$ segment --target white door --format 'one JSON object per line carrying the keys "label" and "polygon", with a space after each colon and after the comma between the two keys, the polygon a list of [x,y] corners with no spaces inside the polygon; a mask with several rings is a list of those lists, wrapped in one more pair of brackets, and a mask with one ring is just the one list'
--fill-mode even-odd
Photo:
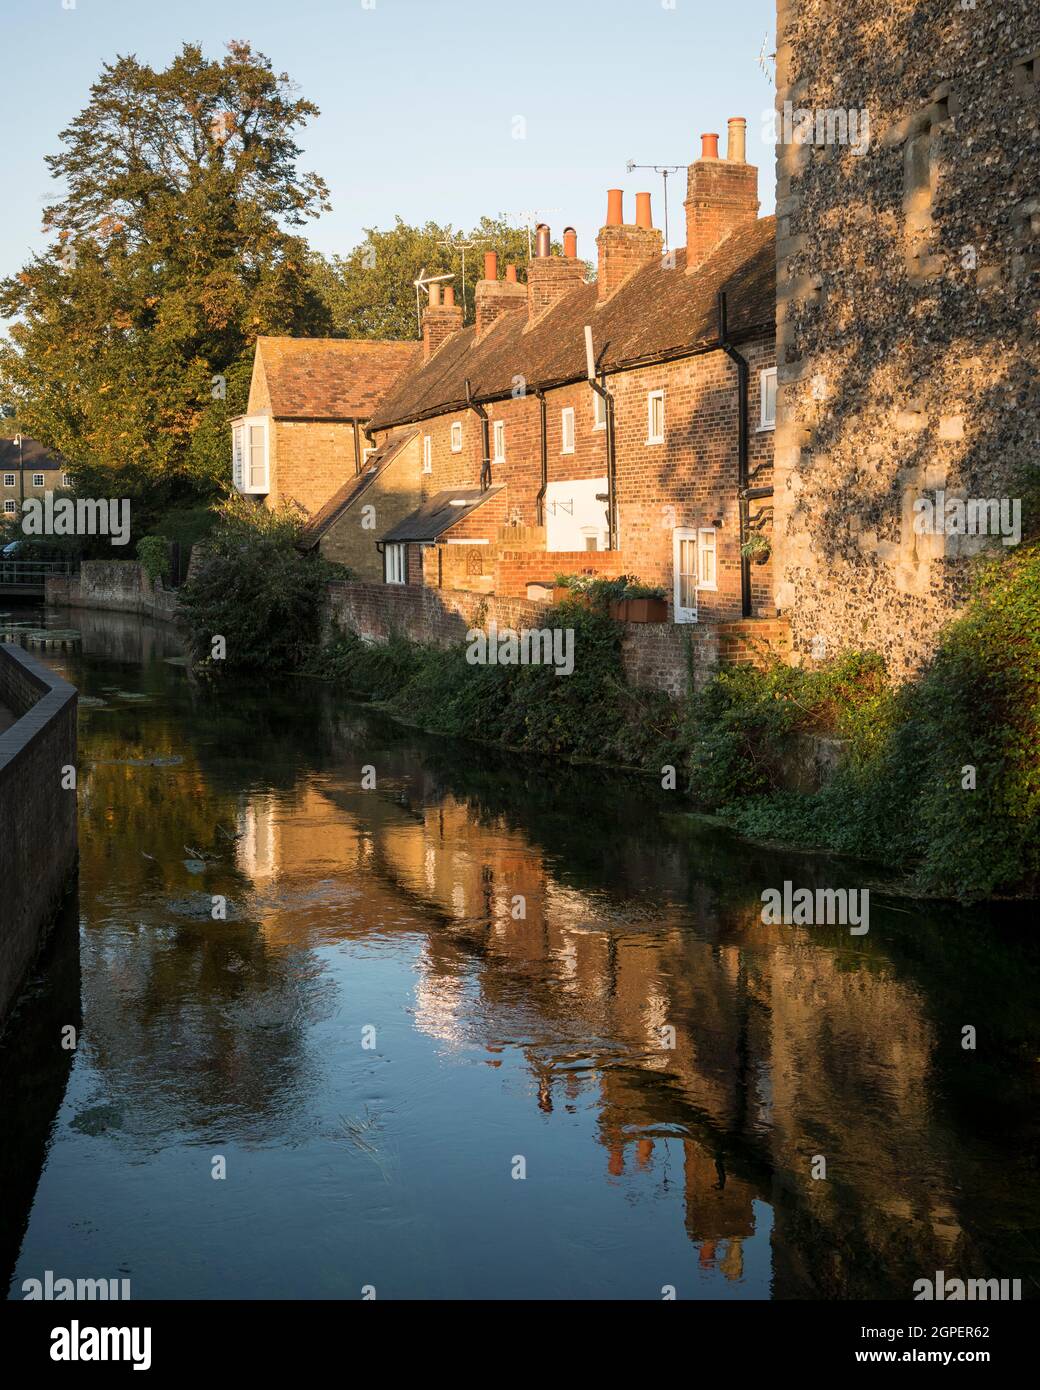
{"label": "white door", "polygon": [[673,533],[673,614],[675,623],[692,623],[697,621],[698,551],[697,529],[692,528],[676,528]]}

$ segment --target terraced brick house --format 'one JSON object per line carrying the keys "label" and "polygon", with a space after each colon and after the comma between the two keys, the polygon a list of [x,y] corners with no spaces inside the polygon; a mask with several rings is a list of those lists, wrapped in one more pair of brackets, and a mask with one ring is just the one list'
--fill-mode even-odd
{"label": "terraced brick house", "polygon": [[[463,328],[461,310],[431,285],[420,356],[386,393],[368,424],[380,449],[408,431],[422,496],[409,514],[381,519],[372,538],[381,554],[385,583],[490,590],[501,596],[523,596],[530,581],[548,582],[559,572],[629,573],[666,589],[674,622],[712,622],[775,614],[768,550],[750,554],[749,535],[769,532],[775,391],[775,219],[758,217],[757,170],[745,160],[745,121],[733,119],[726,158],[719,158],[717,135],[704,135],[701,155],[687,169],[686,248],[668,251],[652,222],[650,194],[637,194],[635,222],[625,223],[621,191],[609,192],[607,221],[597,237],[598,275],[588,284],[572,228],[565,230],[563,255],[550,255],[549,228],[541,227],[524,286],[511,266],[500,280],[495,253],[488,254],[476,297],[476,322]],[[343,529],[361,526],[360,515],[347,509],[319,540],[323,552],[334,553]]]}
{"label": "terraced brick house", "polygon": [[247,412],[232,422],[233,481],[238,490],[271,506],[292,502],[312,517],[351,479],[360,476],[375,446],[365,431],[379,400],[416,359],[416,343],[375,340],[261,338],[257,339]]}
{"label": "terraced brick house", "polygon": [[0,514],[10,522],[22,517],[22,502],[28,498],[42,498],[47,491],[54,492],[71,487],[70,464],[62,456],[36,441],[25,436],[18,435],[13,438],[0,438]]}

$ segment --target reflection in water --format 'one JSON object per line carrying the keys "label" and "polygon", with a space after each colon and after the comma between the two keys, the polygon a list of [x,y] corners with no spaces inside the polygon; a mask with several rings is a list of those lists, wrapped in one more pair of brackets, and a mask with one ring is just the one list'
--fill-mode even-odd
{"label": "reflection in water", "polygon": [[[1038,1288],[1037,1190],[1029,1156],[1035,1136],[1036,950],[1013,916],[872,903],[871,933],[760,924],[761,890],[785,881],[857,885],[854,871],[778,856],[694,827],[662,793],[590,771],[539,765],[407,733],[305,681],[279,691],[198,688],[178,664],[175,635],[114,614],[54,616],[84,627],[83,650],[58,661],[89,698],[81,717],[81,947],[85,1030],[46,1154],[22,1095],[6,1110],[27,1130],[17,1182],[36,1197],[11,1289],[48,1268],[69,1275],[129,1275],[135,1296],[358,1297],[364,1283],[384,1297],[659,1296],[667,1284],[681,1297],[907,1297],[922,1274],[1022,1278],[1026,1295]],[[69,1060],[54,1056],[47,1083],[60,1096]],[[964,1025],[979,1027],[978,1051],[961,1048]],[[212,1180],[215,1156],[225,1158],[227,1179]],[[364,767],[376,768],[376,788],[363,790]]]}

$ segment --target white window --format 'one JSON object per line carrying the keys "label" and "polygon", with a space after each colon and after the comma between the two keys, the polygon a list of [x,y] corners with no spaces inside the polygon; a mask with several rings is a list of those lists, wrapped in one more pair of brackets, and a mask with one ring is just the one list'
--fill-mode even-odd
{"label": "white window", "polygon": [[430,435],[425,435],[423,439],[423,473],[432,473],[432,439]]}
{"label": "white window", "polygon": [[593,393],[593,428],[597,430],[606,428],[606,402],[595,390]]}
{"label": "white window", "polygon": [[73,482],[72,475],[66,472],[62,474],[62,487],[69,488],[73,486]]}
{"label": "white window", "polygon": [[688,528],[677,528],[673,533],[673,574],[674,580],[673,603],[673,615],[675,623],[692,623],[697,621],[698,555],[698,542],[696,529]]}
{"label": "white window", "polygon": [[573,454],[575,449],[575,414],[573,408],[568,407],[561,411],[561,454]]}
{"label": "white window", "polygon": [[6,487],[11,487],[15,486],[15,475],[12,473],[5,473],[3,476],[3,485]]}
{"label": "white window", "polygon": [[3,511],[5,515],[15,514],[16,510],[16,504],[14,499],[5,499],[3,505]]}
{"label": "white window", "polygon": [[406,584],[407,577],[406,543],[386,543],[384,550],[384,568],[385,582],[389,584]]}
{"label": "white window", "polygon": [[462,451],[463,439],[463,427],[460,421],[452,422],[450,435],[451,443],[451,451],[457,453]]}
{"label": "white window", "polygon": [[493,425],[493,462],[504,462],[506,457],[505,446],[505,423],[501,420],[496,420]]}
{"label": "white window", "polygon": [[665,419],[664,412],[664,390],[659,390],[648,393],[648,444],[658,444],[664,442]]}
{"label": "white window", "polygon": [[45,481],[43,473],[32,473],[32,487],[43,487]]}
{"label": "white window", "polygon": [[775,430],[776,410],[777,368],[763,370],[760,374],[760,431]]}
{"label": "white window", "polygon": [[378,451],[374,445],[363,449],[362,454],[362,469],[366,465],[371,455]]}
{"label": "white window", "polygon": [[265,494],[270,491],[269,477],[268,421],[266,416],[241,417],[232,424],[233,479],[235,487],[243,494]]}
{"label": "white window", "polygon": [[713,528],[701,528],[698,533],[698,588],[706,590],[717,590],[717,566],[716,533]]}

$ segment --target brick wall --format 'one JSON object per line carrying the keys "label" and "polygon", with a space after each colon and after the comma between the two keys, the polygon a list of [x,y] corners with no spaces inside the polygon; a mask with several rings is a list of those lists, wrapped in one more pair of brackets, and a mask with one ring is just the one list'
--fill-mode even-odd
{"label": "brick wall", "polygon": [[782,135],[777,147],[778,419],[776,473],[776,603],[791,618],[797,654],[870,646],[883,652],[895,674],[910,674],[933,652],[942,625],[961,608],[968,591],[970,554],[984,544],[978,537],[915,534],[913,504],[938,490],[979,498],[1021,497],[1019,478],[1035,468],[1040,415],[1036,368],[1040,314],[1040,13],[1036,0],[934,4],[910,0],[860,0],[854,23],[837,22],[829,0],[780,0],[778,5],[777,110],[810,110],[867,111],[870,143],[863,155],[837,143],[795,143]]}
{"label": "brick wall", "polygon": [[[717,527],[718,591],[701,595],[701,614],[709,622],[741,618],[739,549],[736,368],[723,353],[717,352],[622,373],[607,380],[615,398],[619,540],[625,562],[622,568],[647,583],[665,586],[670,602],[673,586],[673,534],[676,527]],[[605,428],[595,428],[592,389],[584,381],[546,392],[548,482],[602,478],[607,472]],[[487,405],[488,418],[505,422],[506,460],[492,464],[493,482],[507,484],[507,519],[524,527],[537,525],[537,495],[541,483],[539,402],[531,393]],[[418,422],[420,434],[431,438],[431,473],[421,475],[424,497],[448,488],[480,485],[481,425],[475,414],[466,411]],[[754,485],[769,484],[773,452],[773,431],[760,431],[760,372],[776,363],[772,338],[740,346],[749,363],[749,468],[763,468]],[[752,605],[755,616],[775,616],[771,563],[752,566]],[[665,390],[665,443],[648,446],[648,391]],[[574,453],[562,454],[562,410],[575,409]],[[481,508],[472,519],[491,540],[490,513]],[[462,423],[462,450],[451,451],[451,424]],[[547,568],[554,573],[565,567],[548,554]]]}
{"label": "brick wall", "polygon": [[[421,498],[420,474],[421,462],[421,439],[415,438],[405,444],[374,481],[329,528],[319,542],[320,552],[325,559],[350,566],[360,578],[375,582],[383,578],[383,558],[375,547],[378,538],[419,506]],[[354,476],[353,462],[349,476]]]}
{"label": "brick wall", "polygon": [[1,1023],[34,961],[73,874],[77,855],[76,792],[62,788],[62,768],[76,764],[76,727],[77,699],[75,690],[31,656],[14,646],[0,646],[0,702],[20,717],[0,738],[0,925],[0,1019]]}
{"label": "brick wall", "polygon": [[[356,472],[354,426],[351,422],[274,420],[270,424],[270,491],[266,500],[269,507],[293,500],[310,515],[316,513]],[[363,434],[359,432],[359,458],[369,445]]]}
{"label": "brick wall", "polygon": [[[396,632],[418,643],[448,646],[463,642],[468,631],[495,622],[500,630],[544,627],[548,605],[520,598],[466,591],[435,590],[419,585],[404,586],[350,583],[329,585],[326,622],[372,641],[384,641]],[[622,658],[627,678],[635,686],[682,696],[689,688],[691,673],[696,689],[706,682],[719,663],[764,665],[772,653],[785,659],[788,648],[788,623],[776,619],[769,621],[743,621],[723,625],[623,624]]]}
{"label": "brick wall", "polygon": [[[48,576],[45,582],[45,602],[47,606],[99,609],[138,613],[170,621],[176,618],[178,607],[178,593],[153,584],[136,561],[84,561],[77,576]],[[192,559],[201,554],[200,546],[194,548]]]}

